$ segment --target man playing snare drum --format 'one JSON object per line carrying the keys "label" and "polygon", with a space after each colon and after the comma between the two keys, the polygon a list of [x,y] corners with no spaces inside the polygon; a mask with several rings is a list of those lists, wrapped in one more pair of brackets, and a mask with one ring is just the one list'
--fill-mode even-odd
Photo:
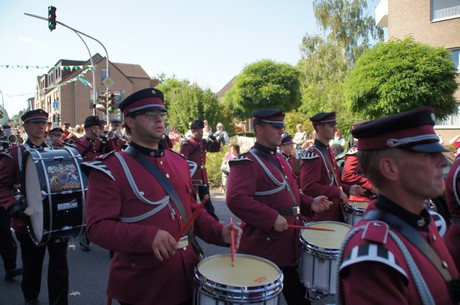
{"label": "man playing snare drum", "polygon": [[226,201],[230,210],[243,221],[243,233],[239,253],[249,254],[262,257],[273,262],[283,271],[284,277],[283,294],[288,304],[310,304],[305,297],[307,291],[298,278],[297,266],[299,243],[299,230],[287,225],[302,225],[300,214],[309,215],[311,211],[318,212],[326,211],[332,203],[324,195],[314,198],[299,193],[295,175],[291,167],[283,156],[277,152],[277,147],[281,144],[284,131],[284,111],[275,109],[263,109],[253,113],[256,142],[250,151],[237,157],[229,162],[231,170],[227,183],[227,194]]}
{"label": "man playing snare drum", "polygon": [[[113,152],[99,157],[96,161],[87,163],[88,176],[87,207],[87,233],[92,242],[115,252],[111,264],[107,291],[108,297],[118,300],[121,304],[144,305],[153,305],[192,304],[194,269],[200,259],[199,246],[196,242],[195,234],[206,241],[223,246],[231,242],[231,229],[236,230],[237,239],[234,246],[238,247],[241,230],[233,224],[223,225],[216,221],[204,210],[197,210],[188,162],[182,156],[164,147],[161,141],[164,133],[167,111],[163,103],[163,93],[157,89],[147,88],[131,94],[119,106],[124,115],[125,127],[132,140],[127,149],[121,152]],[[184,232],[185,225],[192,219],[192,210],[198,213],[191,227]]]}
{"label": "man playing snare drum", "polygon": [[25,112],[21,118],[23,122],[23,127],[27,133],[29,139],[24,143],[0,153],[0,205],[6,209],[13,218],[12,225],[15,231],[16,236],[20,243],[23,266],[23,273],[21,286],[26,304],[38,304],[37,300],[39,296],[41,283],[43,260],[47,249],[50,258],[48,272],[48,282],[49,304],[55,304],[64,305],[68,304],[68,291],[69,287],[67,257],[67,239],[52,239],[47,245],[37,246],[32,240],[27,230],[28,217],[24,213],[25,207],[20,196],[25,194],[18,194],[21,187],[22,163],[25,151],[29,149],[40,149],[47,148],[44,139],[48,114],[40,109]]}

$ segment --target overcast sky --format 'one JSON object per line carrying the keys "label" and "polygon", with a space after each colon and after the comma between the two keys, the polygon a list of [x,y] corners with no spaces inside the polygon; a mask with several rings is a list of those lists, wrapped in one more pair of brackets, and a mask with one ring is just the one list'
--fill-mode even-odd
{"label": "overcast sky", "polygon": [[[24,12],[47,18],[47,8],[50,4],[56,7],[57,20],[101,41],[107,49],[110,62],[138,64],[153,78],[162,73],[192,82],[216,92],[248,64],[264,59],[295,65],[300,58],[299,46],[304,35],[318,32],[313,14],[312,0],[133,0],[129,1],[83,0],[76,1],[10,0],[0,0],[0,86],[4,105],[10,117],[27,107],[26,100],[34,95],[36,77],[46,73],[48,69],[25,68],[25,66],[54,66],[60,59],[87,60],[89,56],[87,49],[76,34],[58,24],[56,30],[50,32],[45,21],[26,16]],[[96,42],[85,39],[92,54],[98,53],[105,57],[104,49]],[[369,5],[372,10],[379,1],[369,0]]]}

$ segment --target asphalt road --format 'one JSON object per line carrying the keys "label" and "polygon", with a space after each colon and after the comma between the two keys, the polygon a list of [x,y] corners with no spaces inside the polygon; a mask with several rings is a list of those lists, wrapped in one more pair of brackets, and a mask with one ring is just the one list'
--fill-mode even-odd
{"label": "asphalt road", "polygon": [[[78,245],[78,240],[74,240],[72,248],[72,240],[68,249],[68,259],[70,279],[69,300],[69,305],[103,305],[107,304],[107,298],[105,293],[110,261],[109,251],[92,244],[90,252],[85,252],[81,251]],[[19,305],[24,303],[20,286],[20,277],[10,282],[5,281],[3,272],[0,272],[0,305]],[[228,209],[225,203],[225,194],[218,191],[212,191],[211,197],[216,210],[216,214],[223,223],[228,223],[232,214]],[[42,274],[42,287],[39,299],[41,305],[48,304],[47,285],[46,277],[48,265],[48,258],[45,257]],[[200,244],[204,250],[206,257],[219,254],[229,254],[230,250],[226,248],[207,244],[201,241]],[[314,304],[320,304],[333,303],[333,298],[330,297],[320,302],[314,302]],[[280,293],[279,300],[281,305],[287,305]],[[20,254],[18,252],[18,265],[21,265]],[[239,219],[235,217],[235,222],[240,223]],[[118,304],[116,301],[111,303]]]}

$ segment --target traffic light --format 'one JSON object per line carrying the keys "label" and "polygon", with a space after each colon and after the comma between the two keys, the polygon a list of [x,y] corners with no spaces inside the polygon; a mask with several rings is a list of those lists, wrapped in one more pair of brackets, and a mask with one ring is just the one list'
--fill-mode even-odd
{"label": "traffic light", "polygon": [[108,98],[107,102],[108,112],[111,113],[114,111],[114,101],[115,97],[113,93],[110,93],[107,98]]}
{"label": "traffic light", "polygon": [[51,32],[52,31],[56,29],[56,7],[52,6],[49,6],[48,9],[48,26]]}

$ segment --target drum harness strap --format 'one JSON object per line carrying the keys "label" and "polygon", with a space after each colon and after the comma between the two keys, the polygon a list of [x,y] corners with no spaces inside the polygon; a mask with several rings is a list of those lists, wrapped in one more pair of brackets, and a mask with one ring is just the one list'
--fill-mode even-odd
{"label": "drum harness strap", "polygon": [[340,187],[340,185],[337,177],[336,176],[332,162],[332,160],[330,160],[329,156],[325,156],[323,152],[315,146],[313,146],[314,148],[318,153],[321,157],[323,161],[325,167],[329,178],[331,182],[330,182],[329,186],[330,185],[336,184],[337,187]]}
{"label": "drum harness strap", "polygon": [[132,223],[141,221],[149,217],[154,215],[164,208],[167,204],[168,205],[173,216],[174,215],[174,211],[170,205],[169,207],[169,201],[170,197],[166,196],[158,201],[151,201],[144,197],[142,192],[138,189],[131,172],[128,167],[125,160],[123,158],[117,151],[115,155],[118,159],[124,171],[130,186],[137,199],[146,204],[157,206],[153,209],[143,214],[137,216],[131,217],[120,217],[120,221],[127,223]]}
{"label": "drum harness strap", "polygon": [[[256,148],[251,148],[250,152],[261,166],[269,177],[278,187],[271,190],[255,192],[255,196],[269,195],[277,193],[285,189],[287,189],[291,196],[294,204],[293,208],[289,209],[277,209],[280,214],[284,216],[287,215],[296,215],[300,213],[299,204],[297,198],[294,193],[289,183],[286,179],[284,174],[275,163],[273,160],[268,157],[265,153],[261,151]],[[267,167],[258,156],[262,157],[279,172],[283,180],[282,182],[278,181]]]}
{"label": "drum harness strap", "polygon": [[[148,170],[153,177],[158,181],[168,195],[170,195],[162,199],[168,198],[167,203],[168,204],[170,198],[180,213],[182,218],[185,223],[187,222],[189,218],[184,206],[180,198],[170,183],[166,178],[163,173],[159,171],[154,164],[150,162],[147,158],[132,146],[128,146],[124,151],[143,166],[144,168]],[[192,227],[187,231],[188,238],[190,242],[198,253],[203,256],[204,253],[197,241]],[[119,153],[116,153],[118,158]],[[129,171],[126,165],[126,169]]]}

